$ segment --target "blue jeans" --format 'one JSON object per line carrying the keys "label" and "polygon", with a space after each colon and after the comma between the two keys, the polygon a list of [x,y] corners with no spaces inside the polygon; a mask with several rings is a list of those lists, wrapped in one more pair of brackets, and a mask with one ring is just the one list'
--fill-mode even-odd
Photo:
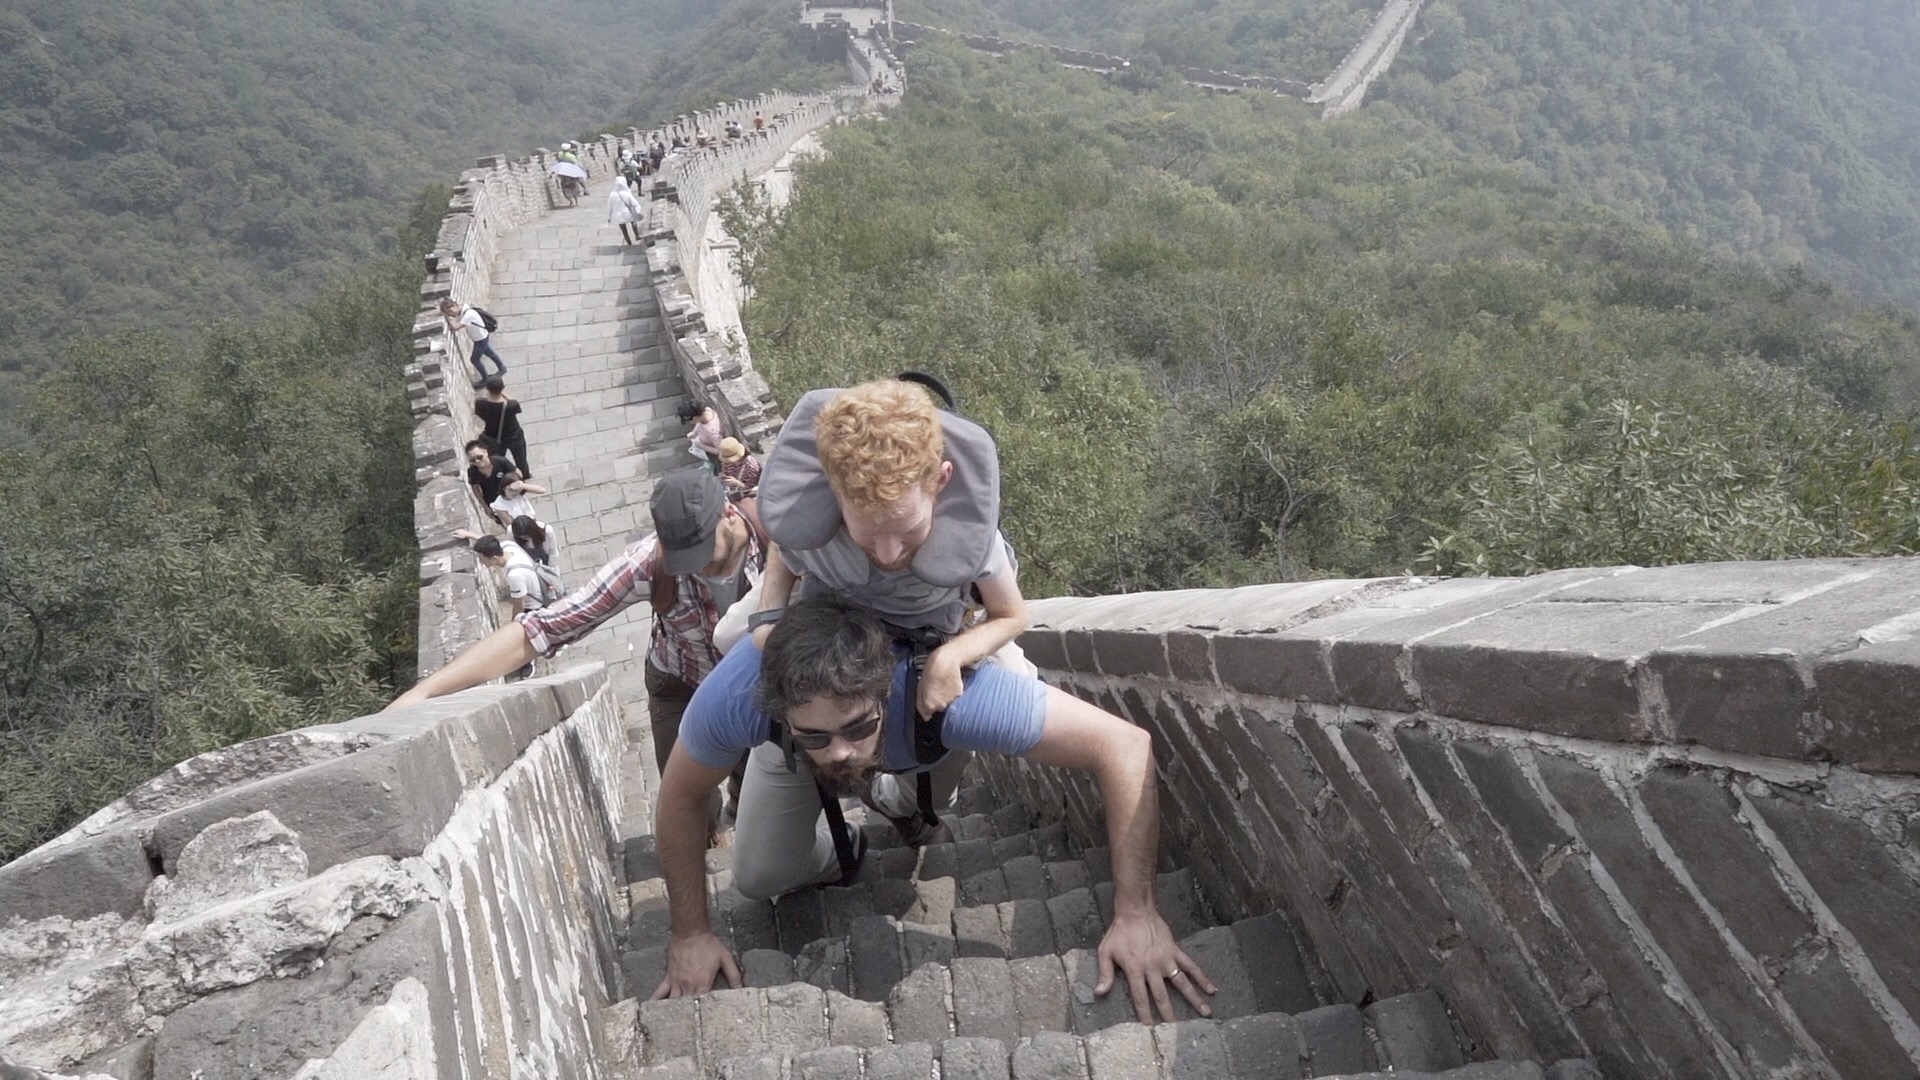
{"label": "blue jeans", "polygon": [[489,375],[480,361],[483,355],[492,359],[497,368],[493,374],[504,375],[507,367],[492,346],[491,337],[473,342],[470,361],[480,378],[485,379]]}

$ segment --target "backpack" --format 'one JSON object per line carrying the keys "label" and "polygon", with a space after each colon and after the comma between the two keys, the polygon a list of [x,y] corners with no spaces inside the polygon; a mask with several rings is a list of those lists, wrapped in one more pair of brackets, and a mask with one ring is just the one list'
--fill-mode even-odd
{"label": "backpack", "polygon": [[479,315],[484,329],[490,334],[496,331],[499,324],[497,318],[484,309],[472,304],[472,310]]}
{"label": "backpack", "polygon": [[539,605],[543,607],[553,604],[565,596],[568,591],[559,572],[549,564],[534,560],[533,567],[540,585]]}

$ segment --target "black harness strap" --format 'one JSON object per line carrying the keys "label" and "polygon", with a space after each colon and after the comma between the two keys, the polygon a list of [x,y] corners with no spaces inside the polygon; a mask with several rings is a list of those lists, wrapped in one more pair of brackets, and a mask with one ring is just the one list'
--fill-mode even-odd
{"label": "black harness strap", "polygon": [[838,798],[821,785],[816,782],[816,789],[832,835],[837,858],[842,874],[838,884],[844,887],[853,884],[858,867],[858,852],[855,841],[846,821]]}
{"label": "black harness strap", "polygon": [[[942,733],[946,712],[944,708],[928,718],[921,718],[917,706],[919,682],[929,653],[934,646],[928,643],[929,632],[922,631],[910,640],[912,651],[905,681],[905,693],[914,717],[914,748],[916,764],[930,767],[945,755]],[[917,815],[930,827],[938,826],[939,820],[934,804],[931,771],[922,771],[917,774]]]}

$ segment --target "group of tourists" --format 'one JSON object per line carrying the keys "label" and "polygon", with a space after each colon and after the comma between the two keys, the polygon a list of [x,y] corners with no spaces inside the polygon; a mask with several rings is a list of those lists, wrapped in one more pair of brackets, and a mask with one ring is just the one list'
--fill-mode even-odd
{"label": "group of tourists", "polygon": [[1214,983],[1180,947],[1156,907],[1157,787],[1149,734],[1119,717],[1041,682],[1014,642],[1029,623],[1013,552],[1000,530],[998,452],[988,432],[957,414],[936,380],[911,375],[805,394],[795,406],[766,459],[731,476],[758,499],[750,515],[722,480],[727,465],[752,459],[702,405],[687,413],[690,448],[707,460],[660,476],[650,502],[655,532],[632,544],[559,602],[522,613],[394,701],[395,708],[497,679],[591,632],[620,610],[645,599],[654,611],[644,682],[661,779],[654,824],[673,920],[666,975],[653,997],[697,995],[743,981],[737,960],[709,926],[704,859],[724,784],[734,817],[733,883],[751,899],[853,880],[865,855],[865,835],[845,824],[840,799],[857,797],[916,846],[951,837],[942,817],[973,753],[1000,753],[1091,773],[1105,808],[1114,882],[1113,919],[1098,949],[1100,995],[1125,977],[1138,1020],[1173,1019],[1172,993],[1206,1016]]}
{"label": "group of tourists", "polygon": [[[480,307],[448,297],[437,305],[450,335],[464,334],[472,346],[468,359],[476,373],[473,412],[480,422],[480,435],[464,446],[468,487],[480,507],[482,518],[497,523],[505,532],[504,538],[460,529],[454,535],[471,543],[480,560],[504,572],[515,613],[526,612],[554,599],[563,591],[552,561],[559,544],[556,530],[542,519],[531,498],[548,493],[545,487],[533,482],[525,430],[521,423],[522,403],[507,393],[505,379],[507,368],[494,343],[498,320]],[[482,359],[491,360],[495,369],[489,373]]]}

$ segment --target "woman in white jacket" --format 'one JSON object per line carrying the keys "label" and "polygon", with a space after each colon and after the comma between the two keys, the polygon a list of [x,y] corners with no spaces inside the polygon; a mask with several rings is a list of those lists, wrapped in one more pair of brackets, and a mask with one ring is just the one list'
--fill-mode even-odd
{"label": "woman in white jacket", "polygon": [[641,223],[645,213],[645,207],[630,188],[625,177],[617,177],[614,182],[608,205],[609,222],[619,226],[624,240],[629,246],[641,237]]}

